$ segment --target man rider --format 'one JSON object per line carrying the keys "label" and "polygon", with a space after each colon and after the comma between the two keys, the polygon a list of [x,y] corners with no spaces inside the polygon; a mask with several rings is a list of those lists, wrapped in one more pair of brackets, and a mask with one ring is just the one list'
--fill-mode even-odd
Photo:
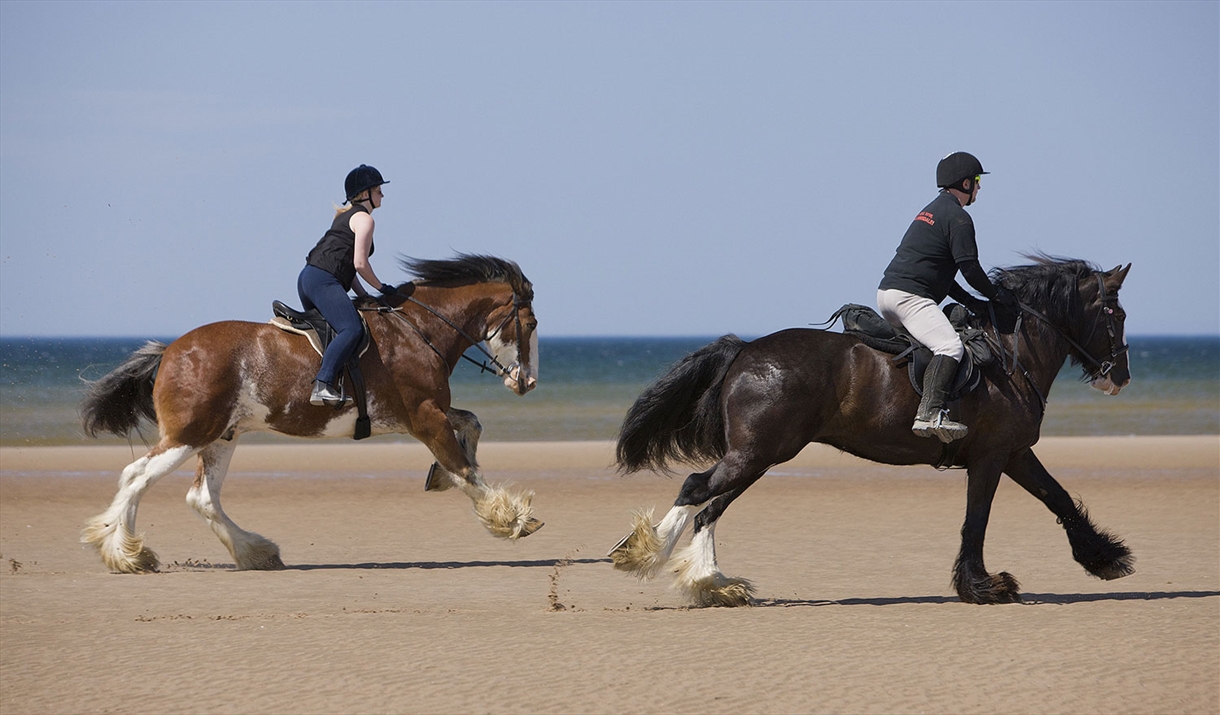
{"label": "man rider", "polygon": [[956,152],[945,157],[937,164],[936,181],[942,192],[913,219],[879,285],[877,301],[880,313],[891,324],[904,328],[920,343],[932,350],[934,356],[924,376],[923,395],[911,429],[916,435],[927,437],[935,436],[947,443],[967,436],[968,427],[947,417],[946,393],[964,353],[964,347],[948,319],[937,305],[948,296],[968,304],[978,301],[955,281],[959,271],[970,286],[989,299],[1010,307],[1016,304],[1016,298],[1002,286],[993,285],[979,263],[973,221],[964,208],[977,200],[981,175],[987,174],[977,157],[965,152]]}

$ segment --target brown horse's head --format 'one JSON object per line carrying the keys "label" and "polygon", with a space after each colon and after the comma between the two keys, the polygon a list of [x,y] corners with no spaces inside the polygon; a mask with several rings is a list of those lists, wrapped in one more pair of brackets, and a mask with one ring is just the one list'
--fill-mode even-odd
{"label": "brown horse's head", "polygon": [[538,378],[538,353],[537,322],[531,302],[524,301],[514,294],[514,303],[501,312],[504,317],[498,317],[494,312],[488,323],[502,326],[487,336],[487,345],[499,363],[507,367],[501,374],[505,387],[522,396],[536,387]]}
{"label": "brown horse's head", "polygon": [[498,304],[487,314],[482,334],[474,337],[484,340],[501,369],[499,373],[506,387],[522,396],[537,387],[538,373],[537,321],[532,305],[534,295],[532,285],[515,262],[492,256],[468,254],[459,254],[452,259],[440,260],[401,258],[402,266],[417,277],[421,285],[454,286],[476,283],[499,287],[496,300]]}

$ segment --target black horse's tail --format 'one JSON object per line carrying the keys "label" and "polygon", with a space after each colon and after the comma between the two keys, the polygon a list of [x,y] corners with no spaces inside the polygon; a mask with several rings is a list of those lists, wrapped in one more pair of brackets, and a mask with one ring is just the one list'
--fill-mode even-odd
{"label": "black horse's tail", "polygon": [[628,411],[620,430],[616,448],[616,461],[621,472],[629,473],[648,468],[658,471],[668,471],[667,463],[671,460],[697,462],[718,460],[723,457],[727,449],[720,403],[722,384],[729,367],[747,343],[734,335],[726,335],[686,357],[642,393]]}
{"label": "black horse's tail", "polygon": [[152,396],[155,376],[167,345],[156,341],[149,341],[114,370],[97,381],[89,383],[80,410],[83,430],[89,437],[95,437],[102,433],[110,433],[120,436],[126,436],[137,427],[142,418],[155,422],[157,418]]}

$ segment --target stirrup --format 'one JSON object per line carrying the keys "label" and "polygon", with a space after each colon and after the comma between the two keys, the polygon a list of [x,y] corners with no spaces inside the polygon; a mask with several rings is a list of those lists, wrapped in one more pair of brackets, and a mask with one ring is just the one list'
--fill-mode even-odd
{"label": "stirrup", "polygon": [[316,406],[341,407],[351,402],[351,397],[337,392],[328,384],[319,380],[315,380],[313,386],[310,398],[310,404]]}
{"label": "stirrup", "polygon": [[912,426],[913,433],[921,437],[936,437],[944,443],[949,443],[967,436],[969,428],[963,424],[947,419],[947,411],[936,411],[930,420],[916,418]]}

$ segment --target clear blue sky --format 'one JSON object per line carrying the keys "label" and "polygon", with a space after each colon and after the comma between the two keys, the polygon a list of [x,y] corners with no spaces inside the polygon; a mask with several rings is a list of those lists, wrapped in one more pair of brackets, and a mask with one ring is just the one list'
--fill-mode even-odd
{"label": "clear blue sky", "polygon": [[535,284],[542,335],[756,335],[822,320],[844,302],[873,303],[877,283],[910,219],[935,195],[934,164],[952,150],[975,152],[989,171],[973,213],[984,268],[1022,263],[1021,253],[1038,250],[1113,265],[1135,263],[1122,294],[1131,334],[1220,334],[1220,4],[1214,2],[404,3],[0,2],[0,335],[171,336],[222,319],[266,320],[273,298],[296,303],[295,280],[306,253],[328,226],[348,169],[373,163],[391,182],[377,220],[375,267],[382,277],[403,280],[395,256],[446,257],[455,251],[492,253],[517,260]]}

